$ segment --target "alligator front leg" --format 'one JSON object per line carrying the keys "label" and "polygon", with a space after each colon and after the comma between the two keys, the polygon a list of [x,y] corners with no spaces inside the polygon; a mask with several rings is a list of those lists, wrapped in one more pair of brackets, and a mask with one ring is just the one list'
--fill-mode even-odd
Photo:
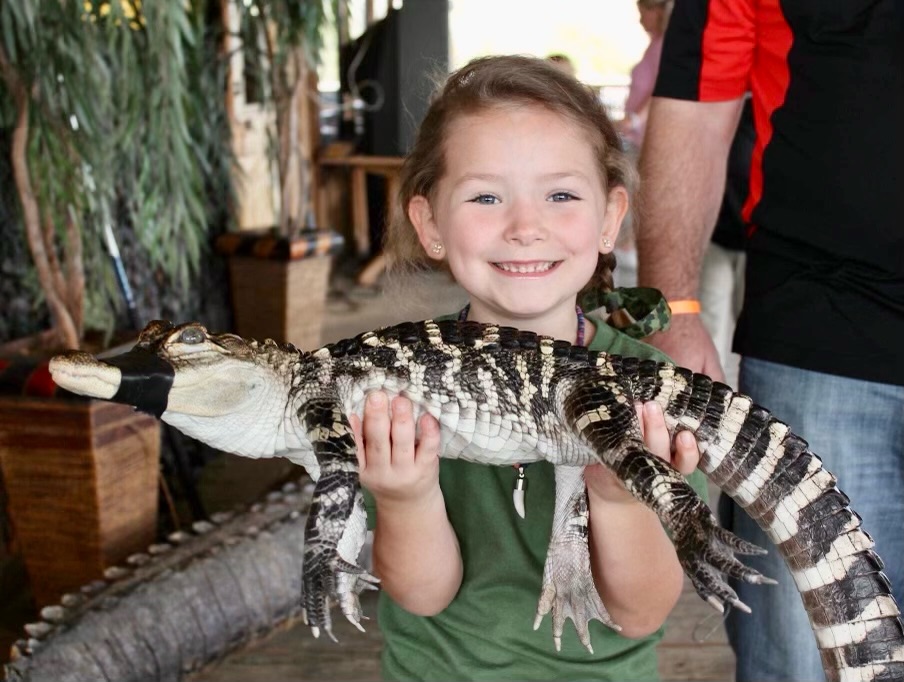
{"label": "alligator front leg", "polygon": [[[378,579],[364,571],[358,572],[339,571],[337,577],[336,598],[343,614],[359,631],[365,632],[359,621],[368,619],[362,612],[358,595],[365,590],[377,590]],[[355,507],[346,526],[337,548],[338,555],[343,563],[353,565],[357,563],[366,537],[366,512],[363,496],[359,490],[356,494]]]}
{"label": "alligator front leg", "polygon": [[556,496],[552,533],[544,568],[543,582],[533,629],[538,629],[545,614],[552,612],[553,636],[557,652],[561,649],[561,638],[566,618],[572,618],[581,643],[593,654],[588,627],[590,620],[595,618],[617,631],[622,629],[612,621],[597,591],[591,569],[589,549],[589,511],[582,466],[555,466]]}
{"label": "alligator front leg", "polygon": [[311,626],[315,638],[324,630],[333,639],[328,599],[337,602],[348,619],[360,629],[360,607],[357,594],[360,581],[375,583],[379,581],[357,565],[357,556],[364,542],[366,530],[366,515],[361,494],[355,443],[351,427],[339,404],[331,401],[305,404],[301,415],[320,468],[320,476],[316,483],[306,528],[303,567],[303,604],[305,621]]}

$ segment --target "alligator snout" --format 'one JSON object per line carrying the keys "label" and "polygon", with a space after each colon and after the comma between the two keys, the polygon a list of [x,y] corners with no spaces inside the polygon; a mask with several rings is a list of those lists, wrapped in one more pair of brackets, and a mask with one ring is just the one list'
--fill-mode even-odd
{"label": "alligator snout", "polygon": [[74,393],[91,397],[105,399],[111,399],[118,391],[121,381],[121,373],[119,369],[99,361],[95,357],[88,353],[80,351],[69,351],[52,358],[49,364],[49,370],[55,383],[61,387]]}

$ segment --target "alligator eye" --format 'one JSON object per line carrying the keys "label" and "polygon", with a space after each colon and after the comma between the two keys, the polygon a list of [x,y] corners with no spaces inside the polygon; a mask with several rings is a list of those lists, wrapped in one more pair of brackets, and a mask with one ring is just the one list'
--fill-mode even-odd
{"label": "alligator eye", "polygon": [[189,327],[182,331],[180,338],[180,342],[187,344],[197,344],[203,342],[205,339],[205,335],[203,331],[196,327]]}

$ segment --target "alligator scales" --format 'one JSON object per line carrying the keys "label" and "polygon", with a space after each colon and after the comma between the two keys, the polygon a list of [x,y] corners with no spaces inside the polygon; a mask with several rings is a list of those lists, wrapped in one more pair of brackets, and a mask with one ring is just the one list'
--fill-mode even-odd
{"label": "alligator scales", "polygon": [[725,385],[669,364],[600,353],[514,329],[467,322],[426,320],[371,332],[308,353],[269,340],[261,344],[231,334],[213,335],[197,324],[149,323],[132,352],[102,360],[77,351],[53,359],[50,369],[57,384],[74,392],[134,405],[213,447],[252,458],[282,456],[305,467],[316,484],[306,529],[301,596],[305,615],[315,634],[331,631],[329,600],[360,629],[359,591],[376,580],[356,565],[365,535],[365,516],[349,414],[361,414],[366,394],[378,390],[411,398],[417,415],[430,412],[441,424],[442,456],[498,465],[546,459],[556,466],[556,510],[536,619],[552,611],[556,644],[567,616],[588,648],[587,620],[596,617],[615,628],[591,583],[582,467],[599,461],[611,469],[635,497],[656,512],[673,539],[680,562],[699,594],[720,610],[727,604],[745,609],[723,576],[758,582],[770,581],[738,561],[733,554],[761,551],[720,528],[711,512],[677,471],[645,449],[633,403],[654,400],[663,407],[669,429],[692,431],[702,453],[700,469],[749,513],[769,535],[784,558],[805,603],[829,680],[904,680],[904,629],[879,557],[831,473],[788,426]]}

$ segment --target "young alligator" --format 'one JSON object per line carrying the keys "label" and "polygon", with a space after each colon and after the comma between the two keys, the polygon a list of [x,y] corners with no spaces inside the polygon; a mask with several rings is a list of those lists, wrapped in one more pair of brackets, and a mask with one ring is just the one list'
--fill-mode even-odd
{"label": "young alligator", "polygon": [[[635,497],[655,511],[671,535],[680,561],[698,593],[720,610],[726,603],[744,609],[722,574],[753,582],[769,581],[736,560],[732,554],[761,551],[725,531],[679,473],[645,449],[633,407],[634,401],[656,400],[664,409],[670,430],[685,429],[694,433],[702,453],[700,468],[765,528],[785,559],[804,600],[829,680],[904,680],[904,629],[879,557],[834,479],[800,437],[748,398],[707,377],[667,364],[597,353],[537,335],[485,324],[426,321],[385,328],[308,353],[269,340],[261,344],[231,334],[211,335],[199,324],[150,323],[131,352],[101,361],[77,351],[55,358],[50,365],[55,382],[70,391],[135,405],[214,447],[249,457],[283,456],[304,466],[317,482],[306,529],[302,583],[303,610],[315,635],[332,629],[327,599],[333,599],[350,621],[360,628],[359,590],[376,580],[355,565],[365,534],[365,514],[358,478],[355,444],[347,415],[361,412],[366,394],[377,389],[410,397],[417,413],[429,412],[441,423],[442,455],[497,465],[545,459],[556,465],[556,510],[537,618],[552,610],[556,640],[565,615],[573,619],[583,642],[590,646],[585,623],[594,616],[613,626],[592,585],[588,556],[582,467],[600,461],[613,470]],[[555,570],[559,565],[584,566],[577,575]]]}

